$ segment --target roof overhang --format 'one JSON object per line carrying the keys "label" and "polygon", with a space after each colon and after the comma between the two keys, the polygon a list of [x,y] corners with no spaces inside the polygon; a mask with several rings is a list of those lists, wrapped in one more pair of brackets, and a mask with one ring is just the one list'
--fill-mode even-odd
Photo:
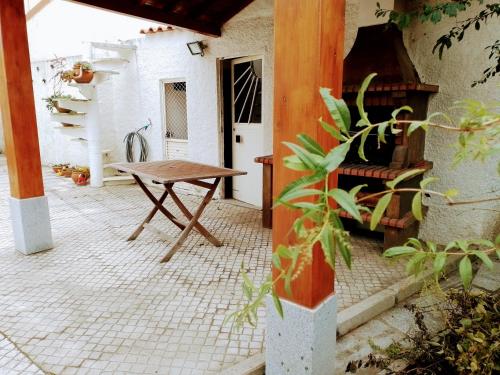
{"label": "roof overhang", "polygon": [[254,0],[68,0],[70,1],[127,15],[154,21],[160,23],[182,27],[203,34],[216,37],[221,35],[222,26],[230,19]]}

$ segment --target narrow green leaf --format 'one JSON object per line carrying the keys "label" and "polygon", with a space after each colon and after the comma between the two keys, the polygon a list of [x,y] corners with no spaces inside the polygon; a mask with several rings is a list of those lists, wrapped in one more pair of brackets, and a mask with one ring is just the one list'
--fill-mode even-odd
{"label": "narrow green leaf", "polygon": [[308,210],[317,211],[323,211],[324,206],[322,203],[302,202],[296,202],[289,205],[291,206],[291,207]]}
{"label": "narrow green leaf", "polygon": [[427,248],[433,253],[436,253],[437,251],[437,247],[436,243],[435,243],[431,241],[426,241]]}
{"label": "narrow green leaf", "polygon": [[422,127],[423,123],[424,122],[418,121],[414,121],[416,122],[413,122],[409,125],[407,133],[408,133],[408,137],[409,136],[416,130]]}
{"label": "narrow green leaf", "polygon": [[324,102],[328,109],[332,118],[339,129],[346,134],[348,133],[350,127],[351,121],[350,111],[349,111],[348,107],[343,99],[336,99],[331,93],[330,89],[325,88],[321,88],[320,93],[322,97]]}
{"label": "narrow green leaf", "polygon": [[386,194],[378,201],[376,206],[372,214],[370,224],[370,230],[374,231],[380,221],[385,211],[391,200],[393,193],[389,193],[387,194]]}
{"label": "narrow green leaf", "polygon": [[319,120],[320,124],[326,132],[336,139],[342,142],[344,142],[348,139],[343,135],[333,126],[324,121],[320,118]]}
{"label": "narrow green leaf", "polygon": [[493,263],[489,256],[485,253],[479,250],[477,251],[473,251],[472,253],[481,260],[488,269],[493,269]]}
{"label": "narrow green leaf", "polygon": [[422,249],[422,245],[420,241],[416,238],[411,237],[407,240],[406,245],[411,245],[417,249]]}
{"label": "narrow green leaf", "polygon": [[387,120],[386,122],[382,122],[378,127],[377,130],[378,134],[378,138],[379,142],[386,143],[385,133],[387,126],[388,128],[389,123]]}
{"label": "narrow green leaf", "polygon": [[245,285],[249,287],[249,289],[254,290],[255,288],[254,284],[252,282],[248,276],[245,271],[242,270],[241,274]]}
{"label": "narrow green leaf", "polygon": [[358,92],[356,103],[361,120],[362,119],[368,123],[370,123],[368,119],[367,114],[364,109],[364,96],[367,89],[373,79],[373,78],[378,75],[375,73],[371,73],[373,74],[368,75],[363,82]]}
{"label": "narrow green leaf", "polygon": [[245,284],[244,282],[242,286],[245,297],[250,301],[253,299],[253,291],[249,288],[247,284]]}
{"label": "narrow green leaf", "polygon": [[472,264],[469,257],[465,256],[460,262],[459,267],[459,272],[464,288],[467,289],[469,288],[472,280]]}
{"label": "narrow green leaf", "polygon": [[295,155],[291,155],[283,158],[284,164],[287,168],[298,171],[307,171],[310,169]]}
{"label": "narrow green leaf", "polygon": [[435,274],[439,275],[442,271],[446,263],[447,255],[445,252],[441,252],[437,253],[433,263],[433,270]]}
{"label": "narrow green leaf", "polygon": [[286,186],[282,191],[276,200],[280,200],[282,196],[293,190],[300,189],[313,184],[317,183],[321,181],[325,178],[326,173],[323,171],[319,171],[314,174],[305,176],[293,181]]}
{"label": "narrow green leaf", "polygon": [[399,183],[411,177],[421,174],[425,172],[425,169],[413,169],[411,170],[406,172],[396,177],[394,180],[386,182],[386,184],[390,189],[394,189],[398,183]]}
{"label": "narrow green leaf", "polygon": [[276,250],[276,252],[281,258],[286,259],[292,259],[292,257],[290,249],[283,245],[279,245]]}
{"label": "narrow green leaf", "polygon": [[345,246],[343,242],[339,240],[338,243],[338,247],[342,257],[348,268],[351,269],[352,265],[352,255],[348,247]]}
{"label": "narrow green leaf", "polygon": [[350,147],[350,143],[342,143],[331,150],[326,156],[323,161],[322,165],[327,172],[331,172],[336,169],[337,169],[340,164],[344,161],[348,151]]}
{"label": "narrow green leaf", "polygon": [[393,119],[397,119],[397,115],[398,116],[400,112],[405,111],[412,113],[413,113],[413,109],[410,106],[406,105],[404,106],[403,106],[394,110],[391,114],[391,116]]}
{"label": "narrow green leaf", "polygon": [[424,261],[425,261],[428,255],[427,253],[423,252],[418,252],[409,260],[406,266],[406,271],[409,275],[410,274],[418,275],[422,269]]}
{"label": "narrow green leaf", "polygon": [[355,200],[350,194],[343,190],[339,189],[333,189],[328,192],[328,195],[331,197],[346,211],[355,219],[362,224],[362,219],[358,208],[355,202]]}
{"label": "narrow green leaf", "polygon": [[281,302],[281,301],[273,289],[272,296],[275,308],[279,315],[283,320],[284,317],[283,308]]}
{"label": "narrow green leaf", "polygon": [[418,221],[422,221],[423,220],[422,207],[422,194],[423,193],[419,192],[414,195],[414,196],[412,200],[412,207],[411,205],[413,215]]}
{"label": "narrow green leaf", "polygon": [[427,185],[428,185],[434,182],[440,180],[436,177],[430,177],[423,179],[420,183],[420,187],[423,189],[425,189]]}
{"label": "narrow green leaf", "polygon": [[294,199],[299,198],[316,195],[323,194],[323,191],[317,189],[313,189],[306,188],[302,189],[298,189],[290,191],[280,197],[275,206],[279,205],[279,204],[284,202],[288,202]]}
{"label": "narrow green leaf", "polygon": [[299,134],[297,137],[307,151],[320,156],[325,156],[325,153],[321,146],[313,139],[307,135],[305,134]]}
{"label": "narrow green leaf", "polygon": [[398,246],[396,247],[392,247],[384,251],[383,256],[389,258],[395,257],[398,256],[415,254],[418,251],[414,248],[409,246]]}
{"label": "narrow green leaf", "polygon": [[365,155],[364,149],[366,140],[370,132],[368,131],[364,131],[366,132],[363,132],[360,138],[360,143],[358,149],[358,154],[361,159],[365,161],[369,161],[368,160]]}
{"label": "narrow green leaf", "polygon": [[293,143],[289,142],[283,142],[284,146],[285,145],[292,150],[295,154],[306,167],[311,170],[315,170],[318,164],[313,155],[308,151],[302,147]]}
{"label": "narrow green leaf", "polygon": [[357,195],[360,191],[360,190],[369,185],[365,184],[361,184],[363,185],[358,185],[352,188],[349,192],[350,195],[355,199]]}
{"label": "narrow green leaf", "polygon": [[335,246],[332,229],[329,225],[325,225],[322,229],[319,237],[322,248],[325,258],[326,263],[333,269],[335,268]]}
{"label": "narrow green leaf", "polygon": [[278,253],[276,252],[275,251],[272,255],[272,259],[273,265],[274,265],[276,269],[281,270],[282,268],[281,259]]}

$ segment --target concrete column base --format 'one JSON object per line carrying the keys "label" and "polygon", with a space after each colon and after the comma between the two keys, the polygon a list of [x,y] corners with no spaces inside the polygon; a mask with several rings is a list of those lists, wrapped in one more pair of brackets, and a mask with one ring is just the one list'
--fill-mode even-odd
{"label": "concrete column base", "polygon": [[282,300],[284,315],[284,320],[277,313],[271,296],[267,296],[267,321],[266,344],[266,374],[277,375],[331,375],[335,373],[337,297],[333,295],[312,310],[288,301]]}
{"label": "concrete column base", "polygon": [[44,196],[40,197],[30,198],[24,199],[10,198],[10,207],[15,246],[15,249],[27,255],[53,248],[53,243],[51,229],[48,202],[47,197]]}

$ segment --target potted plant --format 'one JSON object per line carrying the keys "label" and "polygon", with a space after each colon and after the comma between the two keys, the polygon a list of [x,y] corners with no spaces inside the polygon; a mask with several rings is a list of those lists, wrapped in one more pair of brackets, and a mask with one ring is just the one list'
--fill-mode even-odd
{"label": "potted plant", "polygon": [[90,176],[90,172],[88,167],[75,167],[72,172],[71,177],[73,181],[76,185],[85,185]]}
{"label": "potted plant", "polygon": [[60,175],[67,178],[71,177],[73,172],[75,168],[71,166],[67,165],[68,166],[64,166],[59,173],[59,175]]}
{"label": "potted plant", "polygon": [[67,95],[63,94],[60,92],[54,92],[51,96],[41,99],[46,102],[46,108],[51,112],[53,112],[54,108],[58,113],[69,113],[72,111],[69,109],[63,108],[59,106],[58,101],[61,99],[71,99],[72,97],[71,95]]}
{"label": "potted plant", "polygon": [[72,78],[75,82],[80,83],[89,83],[93,80],[94,72],[92,66],[89,62],[83,61],[78,61],[74,63],[72,73],[73,71],[73,76]]}
{"label": "potted plant", "polygon": [[52,168],[55,173],[59,174],[64,167],[68,167],[69,165],[69,163],[64,163],[60,164],[56,164],[52,165]]}

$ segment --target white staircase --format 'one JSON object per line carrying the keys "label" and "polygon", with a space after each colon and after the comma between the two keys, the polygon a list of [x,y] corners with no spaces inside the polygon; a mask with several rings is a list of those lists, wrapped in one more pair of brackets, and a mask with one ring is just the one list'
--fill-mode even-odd
{"label": "white staircase", "polygon": [[[70,136],[72,141],[76,141],[87,145],[88,157],[90,172],[90,183],[92,187],[101,187],[105,184],[109,185],[129,183],[134,183],[132,176],[114,175],[115,171],[105,167],[104,162],[110,163],[111,150],[103,148],[101,130],[104,124],[100,124],[99,113],[98,86],[120,72],[115,71],[128,62],[136,47],[131,45],[94,42],[90,42],[90,61],[94,69],[94,76],[91,82],[86,84],[70,83],[69,86],[76,87],[84,98],[80,99],[76,98],[58,100],[59,107],[71,110],[71,113],[51,113],[51,120],[61,123],[56,129],[66,135]],[[105,169],[111,176],[104,177]]]}

